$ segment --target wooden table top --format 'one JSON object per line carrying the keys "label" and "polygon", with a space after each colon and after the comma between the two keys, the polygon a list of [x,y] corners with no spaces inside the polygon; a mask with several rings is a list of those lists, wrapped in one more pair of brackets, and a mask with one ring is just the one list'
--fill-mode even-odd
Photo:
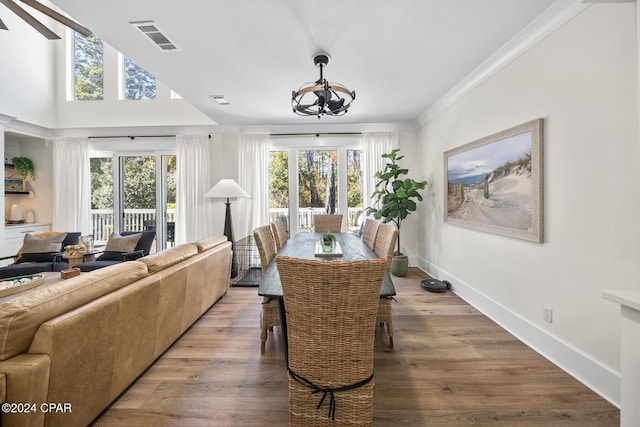
{"label": "wooden table top", "polygon": [[[343,260],[347,261],[356,260],[374,259],[378,257],[367,245],[363,243],[359,237],[350,233],[333,233],[336,237],[336,241],[340,244],[342,251],[342,256],[336,257],[315,257],[315,250],[316,243],[320,240],[322,233],[300,233],[290,239],[286,242],[278,252],[279,255],[309,259],[338,260]],[[281,284],[276,263],[274,258],[262,276],[258,291],[258,295],[263,296],[280,298],[283,296]],[[385,274],[380,292],[380,297],[389,297],[397,295],[389,272],[385,272]]]}

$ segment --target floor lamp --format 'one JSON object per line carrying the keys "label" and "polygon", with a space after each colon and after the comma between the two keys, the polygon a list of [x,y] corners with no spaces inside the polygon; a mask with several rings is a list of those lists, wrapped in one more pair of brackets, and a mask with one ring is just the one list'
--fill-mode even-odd
{"label": "floor lamp", "polygon": [[214,198],[226,198],[226,206],[224,234],[232,244],[232,255],[231,278],[235,278],[238,274],[235,246],[235,241],[233,231],[230,203],[230,198],[250,198],[249,194],[232,179],[222,179],[204,195],[205,197]]}

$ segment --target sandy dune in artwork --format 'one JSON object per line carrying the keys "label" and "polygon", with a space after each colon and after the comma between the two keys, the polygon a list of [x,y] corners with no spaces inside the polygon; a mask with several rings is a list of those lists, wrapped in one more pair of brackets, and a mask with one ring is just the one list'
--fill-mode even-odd
{"label": "sandy dune in artwork", "polygon": [[459,208],[449,213],[449,217],[477,223],[526,230],[532,230],[532,181],[530,172],[523,174],[511,174],[489,183],[489,198],[484,198],[484,190],[480,188],[464,188],[465,200]]}

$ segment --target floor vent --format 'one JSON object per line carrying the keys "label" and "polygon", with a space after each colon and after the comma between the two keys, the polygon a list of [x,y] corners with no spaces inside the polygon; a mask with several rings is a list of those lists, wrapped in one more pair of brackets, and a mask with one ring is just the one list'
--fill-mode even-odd
{"label": "floor vent", "polygon": [[130,22],[130,24],[137,28],[144,34],[157,46],[164,51],[173,51],[178,50],[177,46],[166,37],[157,26],[153,21],[139,21],[137,22]]}

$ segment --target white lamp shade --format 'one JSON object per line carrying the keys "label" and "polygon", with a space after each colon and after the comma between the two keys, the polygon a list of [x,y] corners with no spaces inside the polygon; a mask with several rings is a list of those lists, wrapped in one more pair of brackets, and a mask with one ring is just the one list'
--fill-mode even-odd
{"label": "white lamp shade", "polygon": [[204,197],[215,198],[250,198],[250,195],[232,179],[221,179],[218,183],[207,192]]}

